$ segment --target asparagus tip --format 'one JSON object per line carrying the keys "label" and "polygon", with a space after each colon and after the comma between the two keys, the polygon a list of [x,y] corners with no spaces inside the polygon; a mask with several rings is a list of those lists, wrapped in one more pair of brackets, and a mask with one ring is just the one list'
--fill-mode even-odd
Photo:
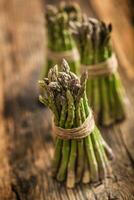
{"label": "asparagus tip", "polygon": [[62,70],[67,73],[71,72],[70,71],[70,68],[66,60],[63,58],[62,61]]}
{"label": "asparagus tip", "polygon": [[45,86],[45,82],[43,80],[39,80],[38,83],[41,87],[44,87]]}

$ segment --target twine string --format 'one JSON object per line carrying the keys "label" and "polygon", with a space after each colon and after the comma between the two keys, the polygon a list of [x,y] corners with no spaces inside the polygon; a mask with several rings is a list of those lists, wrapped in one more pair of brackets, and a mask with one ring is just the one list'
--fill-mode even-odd
{"label": "twine string", "polygon": [[84,138],[93,132],[95,125],[93,114],[91,112],[91,115],[89,115],[82,125],[76,128],[69,129],[65,129],[57,126],[54,125],[56,124],[53,124],[53,127],[55,135],[59,138],[64,140],[75,139],[80,139]]}
{"label": "twine string", "polygon": [[69,50],[61,52],[56,52],[49,49],[48,49],[47,53],[48,59],[51,59],[49,60],[54,59],[55,59],[55,61],[59,62],[60,61],[64,58],[68,61],[72,61],[73,60],[78,61],[80,58],[77,48],[73,48],[72,50]]}
{"label": "twine string", "polygon": [[82,65],[82,71],[88,70],[88,76],[91,77],[95,77],[109,75],[115,73],[117,70],[118,64],[117,59],[114,53],[113,52],[112,56],[105,61],[103,62],[91,65]]}

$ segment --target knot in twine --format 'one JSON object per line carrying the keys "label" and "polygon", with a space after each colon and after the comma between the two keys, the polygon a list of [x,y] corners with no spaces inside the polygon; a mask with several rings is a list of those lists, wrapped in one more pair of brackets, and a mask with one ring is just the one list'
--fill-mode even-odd
{"label": "knot in twine", "polygon": [[76,61],[80,60],[80,58],[77,48],[73,48],[72,50],[69,50],[61,52],[51,51],[53,50],[48,49],[47,53],[48,59],[55,59],[56,62],[58,62],[62,60],[64,58],[68,61],[72,61],[72,60]]}
{"label": "knot in twine", "polygon": [[104,76],[112,74],[116,72],[117,70],[118,64],[115,54],[111,54],[113,55],[105,61],[103,62],[91,65],[83,65],[83,70],[88,70],[88,76],[89,78],[92,77]]}
{"label": "knot in twine", "polygon": [[53,124],[54,132],[57,137],[64,140],[76,139],[80,139],[84,138],[93,132],[95,125],[93,114],[91,113],[87,118],[82,125],[76,128],[67,129],[56,126],[54,125],[56,124]]}

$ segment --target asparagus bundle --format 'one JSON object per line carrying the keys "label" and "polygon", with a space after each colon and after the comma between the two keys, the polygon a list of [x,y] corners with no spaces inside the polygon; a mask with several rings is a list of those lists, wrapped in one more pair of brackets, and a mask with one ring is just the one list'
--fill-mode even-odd
{"label": "asparagus bundle", "polygon": [[69,6],[65,5],[63,7],[62,3],[58,8],[48,5],[46,11],[46,20],[48,32],[48,46],[47,57],[47,61],[46,65],[48,66],[43,67],[43,71],[41,73],[41,78],[46,77],[49,70],[49,67],[61,62],[62,58],[65,57],[68,61],[70,65],[71,69],[74,73],[79,74],[80,62],[79,53],[76,47],[75,41],[74,40],[71,35],[69,28],[69,19],[74,20],[75,18],[78,19],[76,16],[77,16],[79,12],[76,6],[75,7],[75,3],[73,7],[73,4]]}
{"label": "asparagus bundle", "polygon": [[81,62],[83,68],[88,70],[89,77],[87,83],[87,93],[90,104],[92,108],[96,115],[97,121],[102,125],[107,126],[112,124],[125,118],[124,91],[119,75],[117,71],[117,60],[113,51],[111,43],[110,36],[112,29],[111,23],[107,25],[103,22],[95,19],[90,18],[85,20],[81,23],[77,22],[78,23],[70,23],[72,30],[72,32],[77,42],[79,51],[80,52]]}
{"label": "asparagus bundle", "polygon": [[75,183],[83,182],[84,183],[95,182],[103,179],[110,174],[110,168],[108,159],[112,159],[113,157],[112,150],[106,143],[102,137],[98,129],[95,125],[91,109],[89,108],[86,94],[86,90],[87,72],[83,73],[79,80],[76,75],[70,71],[70,68],[67,62],[63,59],[61,70],[63,71],[58,71],[58,66],[56,65],[49,70],[48,77],[43,80],[39,81],[40,86],[44,89],[44,95],[39,95],[39,100],[44,104],[48,106],[52,111],[54,115],[54,132],[56,135],[56,140],[54,157],[53,164],[53,176],[59,181],[66,181],[66,186],[72,189],[75,185]]}

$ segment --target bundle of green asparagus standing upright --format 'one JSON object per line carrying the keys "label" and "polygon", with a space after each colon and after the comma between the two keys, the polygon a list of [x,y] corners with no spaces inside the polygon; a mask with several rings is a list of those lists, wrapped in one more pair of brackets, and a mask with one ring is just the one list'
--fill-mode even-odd
{"label": "bundle of green asparagus standing upright", "polygon": [[80,17],[80,11],[76,5],[77,4],[60,4],[59,7],[51,6],[53,5],[48,5],[46,8],[46,22],[48,35],[47,33],[48,40],[47,55],[47,62],[45,66],[43,66],[41,74],[41,78],[46,77],[49,70],[49,67],[55,65],[56,63],[60,63],[63,57],[67,59],[70,65],[71,69],[74,73],[79,74],[80,66],[80,62],[79,53],[76,47],[75,41],[74,40],[71,35],[69,28],[69,21],[70,19],[74,21],[76,19],[78,20]]}
{"label": "bundle of green asparagus standing upright", "polygon": [[96,116],[96,120],[97,120],[99,124],[106,126],[110,125],[125,118],[125,111],[124,98],[125,100],[124,90],[119,75],[117,71],[117,67],[118,65],[116,57],[112,47],[111,40],[111,34],[112,28],[111,24],[106,25],[104,22],[91,18],[86,18],[81,22],[71,22],[70,25],[73,34],[79,49],[81,60],[81,66],[84,70],[88,70],[89,77],[87,83],[87,93],[90,104]]}
{"label": "bundle of green asparagus standing upright", "polygon": [[103,179],[108,176],[111,172],[108,159],[113,159],[112,149],[106,144],[94,122],[93,114],[88,104],[88,100],[86,94],[86,90],[87,72],[83,73],[80,79],[72,72],[70,70],[68,63],[63,58],[62,66],[60,67],[61,71],[58,70],[58,66],[56,65],[49,70],[48,76],[49,77],[39,81],[40,86],[44,89],[44,95],[40,95],[39,99],[42,103],[46,105],[52,110],[54,117],[54,121],[53,130],[56,136],[55,145],[55,151],[52,171],[54,176],[59,182],[66,181],[66,186],[70,188],[74,187],[76,183],[82,182],[85,183],[96,182]]}

